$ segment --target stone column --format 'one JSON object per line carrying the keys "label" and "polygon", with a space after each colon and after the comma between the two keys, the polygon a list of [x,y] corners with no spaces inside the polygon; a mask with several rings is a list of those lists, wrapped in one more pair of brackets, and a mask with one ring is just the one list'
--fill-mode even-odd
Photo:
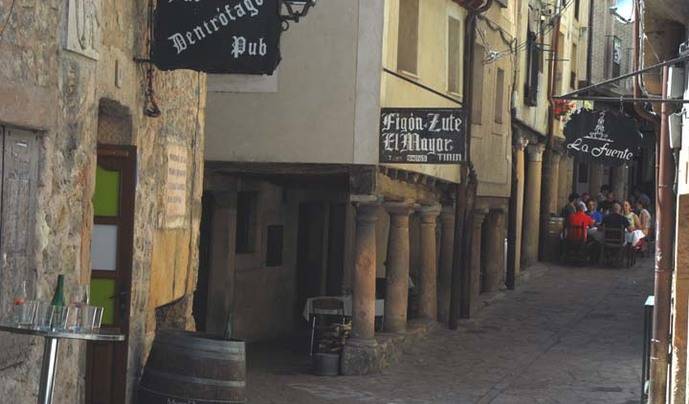
{"label": "stone column", "polygon": [[562,208],[567,204],[569,194],[572,192],[571,181],[573,173],[571,169],[572,158],[565,155],[562,155],[560,159],[557,199],[556,213],[559,213]]}
{"label": "stone column", "polygon": [[600,164],[594,163],[590,163],[589,187],[589,191],[591,195],[595,198],[598,194],[603,183],[603,168]]}
{"label": "stone column", "polygon": [[484,209],[476,209],[472,212],[473,216],[472,240],[471,251],[470,276],[470,313],[474,313],[475,311],[477,301],[481,292],[481,268],[482,262],[481,258],[482,242],[482,228],[484,220],[488,212]]}
{"label": "stone column", "polygon": [[441,226],[441,242],[438,277],[438,320],[444,323],[448,323],[449,318],[451,295],[452,261],[453,257],[454,243],[455,209],[453,205],[447,205],[442,208],[440,216]]}
{"label": "stone column", "polygon": [[351,339],[357,342],[368,341],[374,344],[375,297],[376,263],[376,223],[378,219],[379,203],[375,202],[358,203],[357,210],[357,219],[355,250],[355,266],[353,276],[352,328],[352,335]]}
{"label": "stone column", "polygon": [[504,286],[504,222],[505,212],[499,208],[491,211],[488,215],[486,245],[485,247],[486,251],[485,292],[493,292],[498,290]]}
{"label": "stone column", "polygon": [[434,204],[420,209],[421,225],[421,257],[420,280],[419,307],[419,317],[422,318],[435,320],[437,317],[437,267],[436,244],[436,223],[442,207],[438,204]]}
{"label": "stone column", "polygon": [[386,270],[386,288],[384,316],[384,331],[392,333],[400,333],[406,331],[409,278],[410,253],[409,238],[409,216],[413,209],[413,204],[406,202],[392,202],[383,204],[390,216],[390,224]]}
{"label": "stone column", "polygon": [[548,190],[549,194],[549,202],[548,213],[555,214],[559,212],[558,206],[560,169],[561,154],[555,151],[553,151],[551,155],[550,165],[550,185]]}
{"label": "stone column", "polygon": [[528,144],[528,140],[524,138],[520,138],[514,146],[514,152],[517,175],[516,202],[516,233],[514,242],[515,244],[515,275],[519,275],[521,268],[521,250],[523,229],[524,209],[525,173],[525,158],[524,154],[525,149]]}
{"label": "stone column", "polygon": [[613,173],[612,180],[611,189],[615,196],[618,201],[624,201],[627,197],[627,191],[628,171],[628,167],[624,166],[620,166],[616,167],[611,167],[611,172]]}
{"label": "stone column", "polygon": [[528,154],[528,168],[524,206],[523,242],[522,249],[525,264],[530,264],[536,262],[538,257],[540,219],[541,191],[542,160],[544,145],[540,144],[528,146],[527,150]]}

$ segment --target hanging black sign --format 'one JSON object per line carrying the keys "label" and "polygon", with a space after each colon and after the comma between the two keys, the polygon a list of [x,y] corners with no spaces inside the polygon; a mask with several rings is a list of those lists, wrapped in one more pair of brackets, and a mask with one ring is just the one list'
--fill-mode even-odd
{"label": "hanging black sign", "polygon": [[282,31],[279,13],[279,0],[163,0],[158,2],[154,18],[154,30],[150,56],[153,63],[161,70],[188,69],[213,73],[272,74],[280,61],[279,39]]}
{"label": "hanging black sign", "polygon": [[634,120],[620,112],[606,111],[593,111],[582,109],[573,114],[565,126],[564,131],[566,139],[566,148],[569,154],[583,160],[594,161],[609,166],[616,166],[630,163],[637,155],[643,140],[643,136],[639,130]]}
{"label": "hanging black sign", "polygon": [[463,109],[405,108],[381,108],[379,159],[380,163],[413,163],[436,164],[457,164],[465,160],[465,114]]}

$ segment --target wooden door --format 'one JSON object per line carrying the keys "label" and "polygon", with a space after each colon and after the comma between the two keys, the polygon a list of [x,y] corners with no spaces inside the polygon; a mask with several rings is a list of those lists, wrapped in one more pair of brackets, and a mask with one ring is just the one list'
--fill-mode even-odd
{"label": "wooden door", "polygon": [[[99,145],[95,191],[93,199],[94,211],[94,226],[92,231],[91,252],[92,271],[91,276],[91,304],[104,307],[102,327],[115,327],[128,336],[129,326],[133,237],[133,223],[136,174],[136,148],[128,146]],[[127,358],[128,342],[119,343],[89,343],[87,353],[86,404],[118,404],[125,403]]]}

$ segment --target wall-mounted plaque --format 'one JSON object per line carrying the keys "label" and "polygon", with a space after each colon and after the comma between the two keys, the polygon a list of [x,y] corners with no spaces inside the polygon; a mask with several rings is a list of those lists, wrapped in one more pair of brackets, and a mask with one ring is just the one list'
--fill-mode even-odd
{"label": "wall-mounted plaque", "polygon": [[278,0],[205,0],[201,1],[167,0],[158,2],[154,18],[154,32],[151,53],[151,60],[160,70],[189,69],[211,73],[272,74],[280,61],[279,39],[282,31]]}
{"label": "wall-mounted plaque", "polygon": [[466,160],[465,151],[465,113],[463,109],[413,108],[381,108],[379,156],[380,163],[411,163],[434,164],[458,164]]}

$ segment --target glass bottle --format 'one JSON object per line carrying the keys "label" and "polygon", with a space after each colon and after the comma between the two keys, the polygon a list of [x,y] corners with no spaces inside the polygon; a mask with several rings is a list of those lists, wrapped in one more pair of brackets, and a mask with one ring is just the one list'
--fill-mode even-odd
{"label": "glass bottle", "polygon": [[57,284],[54,295],[51,301],[51,306],[59,306],[61,307],[65,305],[64,288],[64,274],[58,275]]}

